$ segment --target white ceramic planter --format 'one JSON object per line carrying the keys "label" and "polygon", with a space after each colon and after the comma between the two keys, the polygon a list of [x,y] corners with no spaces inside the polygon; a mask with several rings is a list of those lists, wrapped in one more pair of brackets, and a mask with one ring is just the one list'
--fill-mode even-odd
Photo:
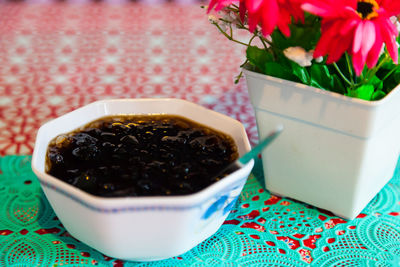
{"label": "white ceramic planter", "polygon": [[400,88],[398,87],[382,100],[371,102],[348,97],[300,84],[244,70],[252,104],[254,108],[260,137],[264,137],[277,123],[282,123],[285,129],[278,139],[262,153],[266,188],[275,194],[290,197],[330,211],[344,218],[354,219],[368,203],[393,176],[400,150]]}

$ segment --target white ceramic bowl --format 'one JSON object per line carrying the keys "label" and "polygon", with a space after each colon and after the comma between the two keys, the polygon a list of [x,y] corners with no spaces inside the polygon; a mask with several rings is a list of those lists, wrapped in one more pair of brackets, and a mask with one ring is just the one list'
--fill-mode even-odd
{"label": "white ceramic bowl", "polygon": [[244,128],[240,122],[221,114],[184,100],[172,99],[121,99],[99,101],[73,111],[43,125],[38,132],[32,162],[32,169],[38,177],[44,192],[57,216],[71,235],[108,256],[126,260],[146,261],[163,259],[179,255],[189,250],[216,232],[226,218],[242,189],[253,166],[253,161],[226,177],[199,192],[189,195],[182,196],[103,198],[89,194],[45,173],[45,157],[48,144],[57,135],[71,131],[84,125],[89,122],[107,115],[160,113],[180,115],[231,135],[235,141],[240,155],[250,150],[249,142]]}

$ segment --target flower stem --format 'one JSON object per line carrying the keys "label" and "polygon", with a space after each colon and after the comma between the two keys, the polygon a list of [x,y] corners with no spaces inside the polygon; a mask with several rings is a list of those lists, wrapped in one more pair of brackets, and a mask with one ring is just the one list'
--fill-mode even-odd
{"label": "flower stem", "polygon": [[377,72],[382,66],[382,65],[386,63],[389,58],[386,53],[385,56],[379,63],[379,64],[372,69],[367,72],[367,77],[363,82],[364,84],[369,82],[369,80],[370,80],[374,77]]}
{"label": "flower stem", "polygon": [[241,71],[237,77],[235,79],[234,84],[238,84],[240,80],[243,75],[243,71]]}
{"label": "flower stem", "polygon": [[350,77],[351,77],[351,81],[353,86],[354,86],[354,82],[355,80],[353,71],[351,65],[350,59],[347,52],[346,51],[345,56],[347,65]]}
{"label": "flower stem", "polygon": [[266,51],[267,49],[268,51],[268,48],[266,44],[266,41],[262,36],[258,35],[258,32],[254,33],[256,34],[260,37],[259,38],[263,45]]}
{"label": "flower stem", "polygon": [[229,35],[224,31],[222,29],[217,23],[213,23],[224,36],[228,39],[239,44],[246,46],[248,46],[248,44],[244,43],[233,38],[233,37]]}
{"label": "flower stem", "polygon": [[340,69],[334,61],[333,65],[341,77],[346,83],[350,85],[350,89],[351,88],[355,85],[347,79]]}
{"label": "flower stem", "polygon": [[389,71],[382,80],[382,82],[388,78],[393,72],[399,69],[399,65],[397,65],[397,66]]}
{"label": "flower stem", "polygon": [[256,36],[255,33],[250,39],[248,45],[249,47]]}
{"label": "flower stem", "polygon": [[[243,75],[243,71],[241,71],[238,76],[236,76],[234,83],[237,84]],[[252,42],[257,35],[255,33],[250,39],[248,45],[249,46],[250,46]],[[248,60],[247,57],[244,63],[240,65],[241,68],[247,64],[248,62]]]}

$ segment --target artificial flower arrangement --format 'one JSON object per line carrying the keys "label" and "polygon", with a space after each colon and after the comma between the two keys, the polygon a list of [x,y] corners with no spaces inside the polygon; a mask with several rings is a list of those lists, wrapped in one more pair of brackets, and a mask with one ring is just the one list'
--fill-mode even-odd
{"label": "artificial flower arrangement", "polygon": [[[397,41],[398,31],[397,27],[399,23],[397,17],[400,13],[400,1],[392,0],[211,0],[208,9],[210,20],[224,36],[237,43],[247,46],[246,55],[246,60],[243,65],[250,66],[251,70],[279,78],[297,82],[338,93],[348,96],[372,101],[381,99],[400,83],[400,69],[398,65],[398,45]],[[234,38],[234,28],[252,33],[251,37],[247,43]],[[258,45],[253,45],[257,39]]]}

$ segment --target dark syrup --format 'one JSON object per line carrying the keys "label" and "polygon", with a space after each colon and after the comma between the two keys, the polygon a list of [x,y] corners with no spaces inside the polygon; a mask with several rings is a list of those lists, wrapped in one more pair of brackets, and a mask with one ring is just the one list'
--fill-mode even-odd
{"label": "dark syrup", "polygon": [[222,169],[238,158],[237,148],[232,138],[227,135],[179,116],[161,115],[126,115],[120,116],[105,117],[90,123],[76,131],[58,136],[50,142],[47,153],[46,164],[46,172],[57,178],[62,180],[91,194],[106,197],[183,195],[197,192],[224,177],[229,173],[214,177]]}

